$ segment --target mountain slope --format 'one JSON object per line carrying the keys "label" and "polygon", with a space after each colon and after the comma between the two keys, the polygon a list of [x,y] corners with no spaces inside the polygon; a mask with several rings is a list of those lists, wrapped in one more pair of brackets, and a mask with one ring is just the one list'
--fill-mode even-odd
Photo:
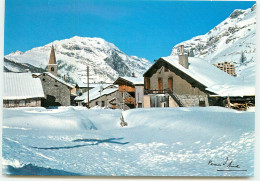
{"label": "mountain slope", "polygon": [[[52,43],[55,49],[57,63],[59,68],[57,73],[61,76],[65,75],[66,77],[74,82],[86,82],[86,66],[89,65],[90,69],[90,82],[97,82],[101,81],[112,82],[119,76],[130,76],[132,72],[141,76],[143,73],[151,64],[148,60],[134,56],[129,56],[118,49],[115,45],[100,38],[89,38],[76,36],[69,39],[59,41],[55,41],[44,46],[35,48],[25,52],[16,51],[16,52],[5,56],[5,59],[15,63],[21,67],[25,65],[28,65],[46,70]],[[19,69],[14,64],[10,65],[6,60],[4,64],[6,70],[12,70]]]}
{"label": "mountain slope", "polygon": [[246,10],[235,10],[229,17],[207,33],[207,34],[195,37],[187,41],[180,43],[173,47],[171,55],[175,55],[179,52],[178,48],[182,43],[185,47],[185,51],[191,56],[199,57],[213,64],[219,62],[230,61],[234,62],[238,76],[254,81],[255,73],[254,69],[256,58],[255,59],[256,53],[256,3],[253,7]]}

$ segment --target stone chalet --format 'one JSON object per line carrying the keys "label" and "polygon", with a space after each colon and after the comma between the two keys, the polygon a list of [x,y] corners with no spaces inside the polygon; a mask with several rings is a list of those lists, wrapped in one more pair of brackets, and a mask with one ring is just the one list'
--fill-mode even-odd
{"label": "stone chalet", "polygon": [[248,85],[240,79],[232,76],[222,71],[213,65],[210,64],[206,61],[199,58],[189,57],[183,50],[183,46],[181,46],[181,50],[178,56],[163,57],[156,61],[144,74],[144,107],[174,107],[197,106],[225,106],[229,101],[229,104],[233,102],[240,101],[244,102],[248,101],[254,102],[255,96],[255,89],[254,85]]}

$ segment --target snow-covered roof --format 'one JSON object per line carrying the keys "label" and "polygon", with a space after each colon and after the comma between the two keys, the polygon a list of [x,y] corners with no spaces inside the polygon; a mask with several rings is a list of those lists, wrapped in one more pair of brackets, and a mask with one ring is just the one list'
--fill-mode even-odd
{"label": "snow-covered roof", "polygon": [[133,83],[135,85],[140,84],[144,84],[144,77],[120,77],[128,81]]}
{"label": "snow-covered roof", "polygon": [[[105,84],[101,87],[103,87],[103,89],[101,93],[101,96],[105,95],[110,94],[118,90],[118,87],[112,84]],[[90,90],[89,91],[89,100],[91,101],[100,97],[100,85],[97,85],[96,87]],[[88,92],[83,93],[81,96],[75,98],[76,101],[80,101],[87,102],[88,97],[86,96],[88,96]]]}
{"label": "snow-covered roof", "polygon": [[247,83],[247,80],[243,80],[237,77],[234,77],[224,72],[213,65],[199,58],[189,57],[189,68],[187,69],[180,65],[178,56],[169,56],[167,57],[162,57],[162,59],[166,61],[181,71],[188,75],[194,79],[207,87],[206,90],[216,93],[217,95],[224,96],[236,96],[255,95],[255,85],[251,85]]}
{"label": "snow-covered roof", "polygon": [[134,85],[143,85],[144,83],[144,77],[119,77],[115,82],[115,84],[118,80],[123,79],[127,81],[128,82],[129,82]]}
{"label": "snow-covered roof", "polygon": [[43,72],[48,75],[54,79],[67,86],[71,88],[74,88],[74,86],[64,81],[56,76],[49,72]]}
{"label": "snow-covered roof", "polygon": [[32,75],[38,76],[42,74],[43,73],[32,73]]}
{"label": "snow-covered roof", "polygon": [[26,99],[33,98],[40,98],[44,97],[44,94],[41,82],[42,81],[38,78],[33,78],[31,72],[22,73],[4,72],[3,76],[4,86],[3,99],[6,100]]}
{"label": "snow-covered roof", "polygon": [[[111,84],[106,83],[100,84],[102,83],[89,83],[89,87],[93,87],[91,88],[99,86],[100,88],[100,85],[103,85],[104,88],[104,85],[108,85],[106,84],[111,85]],[[88,87],[86,82],[80,82],[76,84],[81,88],[86,87]]]}

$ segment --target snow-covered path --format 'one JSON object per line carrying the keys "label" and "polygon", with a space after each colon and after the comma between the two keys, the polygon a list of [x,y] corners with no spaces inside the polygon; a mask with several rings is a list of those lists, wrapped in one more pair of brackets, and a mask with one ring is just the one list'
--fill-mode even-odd
{"label": "snow-covered path", "polygon": [[[95,109],[89,110],[78,107],[61,107],[59,109],[27,108],[4,109],[3,130],[3,173],[8,174],[29,175],[33,174],[44,175],[101,175],[168,176],[252,176],[254,169],[254,112],[240,112],[218,107],[196,108],[169,108],[139,109],[127,111],[123,113],[125,119],[128,123],[128,127],[120,127],[120,117],[122,112],[118,110]],[[232,169],[244,171],[216,171]],[[232,168],[227,165],[233,160],[231,166],[240,166]],[[221,163],[221,166],[214,166],[213,164]]]}

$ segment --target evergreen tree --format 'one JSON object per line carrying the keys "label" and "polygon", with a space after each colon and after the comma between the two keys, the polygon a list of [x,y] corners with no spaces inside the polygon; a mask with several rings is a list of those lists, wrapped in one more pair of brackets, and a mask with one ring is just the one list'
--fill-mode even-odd
{"label": "evergreen tree", "polygon": [[246,55],[245,57],[244,52],[241,52],[241,56],[240,61],[243,65],[244,64],[246,60]]}
{"label": "evergreen tree", "polygon": [[193,49],[190,49],[189,53],[189,57],[194,57],[194,54]]}

